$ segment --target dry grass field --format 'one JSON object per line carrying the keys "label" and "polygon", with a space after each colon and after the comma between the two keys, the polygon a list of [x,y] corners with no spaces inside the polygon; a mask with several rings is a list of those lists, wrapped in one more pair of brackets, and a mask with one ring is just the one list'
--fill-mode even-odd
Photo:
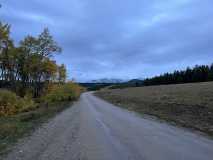
{"label": "dry grass field", "polygon": [[167,85],[153,86],[133,88],[120,89],[108,90],[104,90],[94,93],[98,96],[119,106],[144,114],[153,115],[157,117],[176,124],[186,127],[192,128],[206,133],[213,136],[213,82],[206,82],[204,83],[183,84],[173,85]]}

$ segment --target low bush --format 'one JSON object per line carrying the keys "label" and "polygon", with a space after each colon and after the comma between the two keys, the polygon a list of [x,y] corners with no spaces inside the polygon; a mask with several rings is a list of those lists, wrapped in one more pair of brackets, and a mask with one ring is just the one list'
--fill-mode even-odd
{"label": "low bush", "polygon": [[22,112],[26,111],[31,110],[36,107],[36,106],[32,99],[31,99],[27,97],[22,98],[18,96],[14,93],[10,91],[6,90],[0,90],[0,116],[4,116],[11,115]]}
{"label": "low bush", "polygon": [[5,116],[14,115],[18,113],[25,112],[27,112],[35,109],[39,106],[41,106],[41,103],[47,104],[52,103],[66,101],[72,101],[78,99],[82,91],[82,86],[81,88],[78,84],[71,82],[67,82],[69,83],[61,84],[53,84],[49,85],[47,91],[41,98],[37,99],[32,99],[31,95],[26,94],[24,98],[22,98],[18,96],[13,92],[6,90],[0,90],[0,116]]}
{"label": "low bush", "polygon": [[82,91],[82,89],[79,85],[72,82],[67,82],[69,83],[61,84],[55,84],[48,87],[48,90],[46,94],[41,98],[43,102],[47,103],[56,102],[65,101],[69,101],[78,99]]}

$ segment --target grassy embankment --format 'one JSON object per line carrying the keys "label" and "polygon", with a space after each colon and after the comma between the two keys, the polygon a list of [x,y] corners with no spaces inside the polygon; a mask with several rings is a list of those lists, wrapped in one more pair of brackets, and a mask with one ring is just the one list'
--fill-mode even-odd
{"label": "grassy embankment", "polygon": [[10,147],[9,146],[15,143],[20,138],[26,135],[28,135],[38,126],[43,122],[47,121],[47,120],[55,115],[59,112],[72,105],[70,104],[79,97],[82,90],[83,89],[76,84],[72,83],[68,83],[68,84],[52,86],[49,90],[47,94],[46,94],[40,98],[35,100],[27,97],[22,98],[17,96],[16,94],[9,91],[4,90],[0,90],[0,155],[8,152]]}
{"label": "grassy embankment", "polygon": [[208,134],[209,135],[213,136],[213,82],[208,82],[204,83],[201,83],[170,85],[151,86],[147,87],[129,88],[123,89],[105,90],[97,92],[96,95],[112,103],[127,109],[138,112],[142,114],[146,114],[155,116],[159,118],[175,124],[181,126],[191,128]]}

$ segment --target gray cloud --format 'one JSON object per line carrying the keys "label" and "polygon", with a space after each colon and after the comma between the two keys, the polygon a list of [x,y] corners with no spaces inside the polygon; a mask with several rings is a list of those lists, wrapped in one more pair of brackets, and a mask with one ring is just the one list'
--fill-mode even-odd
{"label": "gray cloud", "polygon": [[68,66],[70,78],[73,77],[79,80],[85,80],[108,77],[111,78],[127,78],[146,77],[151,76],[176,69],[180,69],[197,64],[208,64],[213,62],[213,57],[212,53],[213,47],[213,23],[212,19],[213,13],[212,7],[213,3],[211,0],[166,0],[162,1],[152,0],[148,1],[142,0],[106,0],[102,1],[98,0],[61,0],[57,2],[49,0],[34,0],[28,1],[2,0],[3,7],[0,11],[1,19],[12,24],[12,35],[17,42],[24,37],[27,33],[35,35],[39,33],[44,27],[48,26],[56,39],[63,48],[64,52],[56,57],[60,63],[64,63]]}

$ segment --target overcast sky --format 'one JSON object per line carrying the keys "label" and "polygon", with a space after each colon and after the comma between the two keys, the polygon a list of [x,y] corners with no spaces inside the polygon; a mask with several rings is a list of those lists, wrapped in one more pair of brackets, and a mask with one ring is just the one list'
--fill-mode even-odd
{"label": "overcast sky", "polygon": [[12,37],[17,42],[25,36],[29,34],[36,35],[40,33],[44,27],[48,27],[56,40],[63,49],[63,54],[56,56],[59,63],[65,63],[68,69],[69,74],[69,78],[74,78],[80,81],[103,78],[119,78],[123,79],[138,78],[143,78],[178,69],[182,69],[188,66],[193,66],[196,64],[209,64],[213,62],[213,0],[61,0],[57,1],[53,0],[0,0],[2,7],[0,10],[0,20],[12,24]]}

